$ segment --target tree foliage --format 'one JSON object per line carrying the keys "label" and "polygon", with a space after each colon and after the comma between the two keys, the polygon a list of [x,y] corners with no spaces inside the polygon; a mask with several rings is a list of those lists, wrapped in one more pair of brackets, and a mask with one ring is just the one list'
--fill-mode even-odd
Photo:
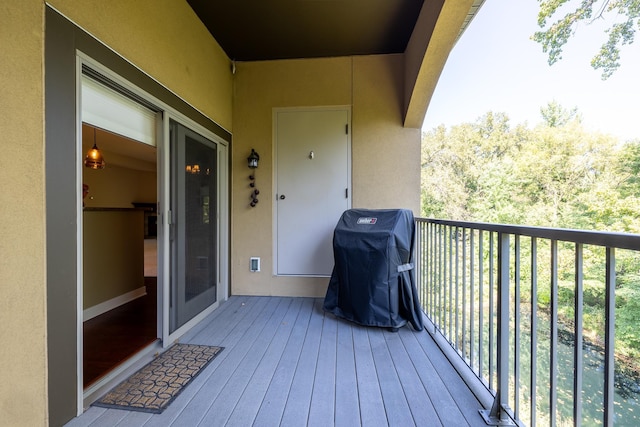
{"label": "tree foliage", "polygon": [[610,19],[612,23],[606,31],[608,37],[591,61],[592,67],[597,70],[601,70],[603,80],[608,78],[620,67],[621,47],[633,43],[635,36],[636,30],[640,29],[640,0],[582,0],[571,2],[567,0],[540,0],[540,7],[538,17],[538,25],[542,30],[535,33],[532,38],[541,44],[544,52],[548,54],[548,61],[551,66],[562,58],[563,48],[576,31],[579,24],[583,22],[590,23],[597,19]]}
{"label": "tree foliage", "polygon": [[[423,134],[422,155],[422,216],[434,218],[549,227],[640,233],[640,140],[622,143],[614,137],[585,130],[576,109],[568,110],[554,102],[540,109],[545,122],[534,128],[511,124],[507,115],[489,112],[473,123],[465,123],[448,128],[441,126]],[[640,314],[640,251],[616,251],[616,352],[640,361],[640,330],[637,326]],[[584,318],[586,332],[597,341],[604,316],[604,248],[588,245],[584,249]],[[570,248],[559,256],[560,274],[559,308],[561,316],[572,319],[574,283],[572,268],[575,261]],[[538,302],[543,308],[550,300],[550,288],[543,286],[551,282],[540,276]],[[565,263],[567,275],[563,275]]]}
{"label": "tree foliage", "polygon": [[624,232],[640,232],[640,139],[622,144],[614,137],[584,130],[577,109],[568,110],[552,101],[540,110],[545,122],[532,129],[522,125],[512,126],[506,114],[489,112],[473,123],[464,123],[447,129],[443,125],[423,135],[422,162],[422,215],[432,217],[465,220]]}

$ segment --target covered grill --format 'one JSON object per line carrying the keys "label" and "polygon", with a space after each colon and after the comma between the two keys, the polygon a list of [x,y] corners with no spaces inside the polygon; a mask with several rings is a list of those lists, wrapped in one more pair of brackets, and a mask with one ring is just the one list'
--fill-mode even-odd
{"label": "covered grill", "polygon": [[423,329],[422,314],[414,281],[413,260],[413,245],[415,229],[414,218],[411,211],[406,209],[380,210],[351,209],[344,212],[335,228],[333,240],[334,258],[335,264],[324,302],[324,310],[337,316],[362,325],[369,326],[387,327],[395,330],[410,322],[414,329],[419,330]]}

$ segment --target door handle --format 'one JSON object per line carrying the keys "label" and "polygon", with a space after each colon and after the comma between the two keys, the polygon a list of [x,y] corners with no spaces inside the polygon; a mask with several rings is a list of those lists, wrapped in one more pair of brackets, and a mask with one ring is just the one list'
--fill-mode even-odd
{"label": "door handle", "polygon": [[283,200],[287,197],[285,195],[281,195],[279,196],[280,200]]}

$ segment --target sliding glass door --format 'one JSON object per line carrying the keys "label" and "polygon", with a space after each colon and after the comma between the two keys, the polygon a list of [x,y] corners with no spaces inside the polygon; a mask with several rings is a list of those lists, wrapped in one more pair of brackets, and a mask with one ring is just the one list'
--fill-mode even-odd
{"label": "sliding glass door", "polygon": [[169,335],[174,332],[213,304],[218,300],[219,257],[218,198],[218,145],[172,119],[170,123],[171,178],[170,205],[170,258],[171,266],[169,300]]}

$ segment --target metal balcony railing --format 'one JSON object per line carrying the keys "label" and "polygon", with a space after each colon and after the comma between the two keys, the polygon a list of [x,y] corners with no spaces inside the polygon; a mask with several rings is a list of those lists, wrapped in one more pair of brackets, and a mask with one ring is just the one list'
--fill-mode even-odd
{"label": "metal balcony railing", "polygon": [[[618,351],[616,340],[616,310],[623,304],[638,304],[640,317],[640,298],[624,297],[616,300],[616,294],[640,284],[640,235],[438,220],[417,218],[416,277],[423,310],[432,323],[431,332],[445,342],[457,363],[490,399],[483,414],[488,424],[551,425],[640,425],[640,387],[636,367],[627,347]],[[624,271],[616,276],[616,256]]]}

